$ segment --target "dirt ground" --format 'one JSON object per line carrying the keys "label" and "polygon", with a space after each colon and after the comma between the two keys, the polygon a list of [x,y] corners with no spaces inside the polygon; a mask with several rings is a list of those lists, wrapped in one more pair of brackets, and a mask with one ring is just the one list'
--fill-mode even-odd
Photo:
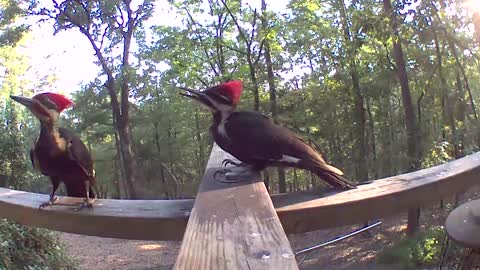
{"label": "dirt ground", "polygon": [[[59,237],[67,246],[69,254],[78,260],[81,269],[87,269],[108,270],[112,269],[123,270],[137,270],[158,269],[163,270],[172,269],[180,247],[180,242],[150,241],[138,241],[104,238],[86,236],[63,233],[58,233]],[[400,214],[382,220],[383,224],[367,232],[327,247],[310,252],[300,265],[300,269],[304,270],[325,269],[346,270],[395,269],[393,265],[383,266],[375,263],[375,255],[380,251],[391,244],[397,239],[403,236],[406,228],[406,214]],[[359,227],[357,225],[288,236],[294,251],[318,244],[351,231]],[[422,210],[421,226],[442,225],[449,211],[446,210],[438,210],[438,204]],[[476,197],[476,192],[468,194],[467,198]],[[298,256],[297,261],[303,260],[303,256]]]}

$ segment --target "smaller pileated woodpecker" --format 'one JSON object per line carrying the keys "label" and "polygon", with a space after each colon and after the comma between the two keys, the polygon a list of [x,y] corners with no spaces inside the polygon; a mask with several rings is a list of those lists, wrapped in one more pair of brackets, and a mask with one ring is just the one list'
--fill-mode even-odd
{"label": "smaller pileated woodpecker", "polygon": [[39,209],[54,204],[58,199],[55,194],[61,182],[65,185],[68,196],[85,198],[85,202],[81,205],[80,209],[86,206],[91,208],[96,197],[92,188],[95,184],[95,172],[93,168],[93,162],[90,153],[78,136],[68,129],[57,127],[57,123],[60,113],[65,109],[73,105],[73,102],[62,95],[54,93],[42,93],[30,98],[15,96],[10,96],[12,99],[28,108],[41,123],[40,135],[30,152],[30,156],[33,167],[40,171],[44,175],[49,176],[53,186],[52,192],[50,196],[50,200],[40,205]]}
{"label": "smaller pileated woodpecker", "polygon": [[216,143],[225,150],[243,163],[236,163],[230,160],[224,160],[224,164],[232,164],[237,166],[248,167],[258,172],[269,166],[293,167],[312,171],[334,188],[343,189],[350,189],[356,186],[342,177],[342,171],[326,163],[322,156],[311,147],[295,133],[281,126],[277,125],[269,118],[257,112],[249,111],[235,111],[236,107],[239,102],[243,87],[241,81],[231,81],[207,89],[201,92],[196,90],[180,87],[187,92],[181,94],[195,100],[206,106],[213,113],[213,123],[210,130]]}

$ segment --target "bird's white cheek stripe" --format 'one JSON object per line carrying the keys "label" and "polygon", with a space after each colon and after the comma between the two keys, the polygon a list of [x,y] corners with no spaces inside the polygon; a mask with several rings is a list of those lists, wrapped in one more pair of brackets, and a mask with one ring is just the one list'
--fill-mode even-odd
{"label": "bird's white cheek stripe", "polygon": [[225,137],[228,137],[226,130],[225,125],[227,121],[227,117],[228,117],[226,114],[222,113],[222,118],[219,124],[218,129],[219,134]]}
{"label": "bird's white cheek stripe", "polygon": [[225,137],[227,137],[227,135],[225,127],[225,121],[224,121],[220,122],[220,123],[218,127],[218,130],[219,134]]}
{"label": "bird's white cheek stripe", "polygon": [[296,164],[297,163],[301,160],[300,159],[287,155],[282,155],[282,157],[279,161],[283,162],[292,163]]}

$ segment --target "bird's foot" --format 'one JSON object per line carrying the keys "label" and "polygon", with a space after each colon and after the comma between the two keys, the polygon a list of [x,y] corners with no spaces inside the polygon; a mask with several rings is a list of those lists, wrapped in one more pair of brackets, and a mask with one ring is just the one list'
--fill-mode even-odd
{"label": "bird's foot", "polygon": [[242,162],[237,162],[231,159],[227,159],[229,158],[222,160],[222,165],[225,167],[229,165],[233,165],[239,167],[244,167],[248,166],[248,165]]}
{"label": "bird's foot", "polygon": [[223,169],[222,169],[215,171],[215,173],[213,175],[214,179],[218,180],[217,179],[217,177],[219,174],[222,178],[223,177],[228,173],[232,171],[231,170],[226,168]]}
{"label": "bird's foot", "polygon": [[58,201],[58,197],[53,197],[53,198],[51,197],[49,201],[46,202],[39,205],[39,209],[42,209],[49,206],[53,205]]}
{"label": "bird's foot", "polygon": [[[214,179],[221,181],[219,182],[228,183],[236,183],[251,180],[254,175],[253,174],[249,167],[242,167],[242,170],[223,169],[219,170],[214,173]],[[221,178],[217,178],[218,174],[219,175],[223,176]]]}
{"label": "bird's foot", "polygon": [[74,210],[77,211],[77,212],[82,210],[86,208],[91,209],[93,209],[93,205],[96,199],[85,198],[84,201],[85,202],[80,203],[79,207]]}

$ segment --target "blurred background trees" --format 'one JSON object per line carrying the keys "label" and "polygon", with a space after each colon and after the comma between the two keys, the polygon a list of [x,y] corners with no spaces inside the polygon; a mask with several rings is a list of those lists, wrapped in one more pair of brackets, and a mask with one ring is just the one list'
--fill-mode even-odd
{"label": "blurred background trees", "polygon": [[[19,53],[18,47],[29,38],[28,22],[52,22],[54,32],[75,31],[90,44],[100,70],[97,78],[67,92],[72,94],[77,106],[65,114],[63,124],[81,134],[94,154],[101,195],[110,198],[181,198],[194,196],[210,151],[211,139],[208,133],[210,114],[180,97],[174,86],[179,85],[200,89],[231,79],[243,79],[245,87],[241,108],[261,111],[296,132],[321,149],[333,164],[344,169],[348,177],[360,182],[427,167],[460,157],[478,150],[480,138],[477,104],[479,97],[479,14],[465,1],[378,1],[368,0],[290,1],[280,8],[271,1],[228,1],[224,0],[155,2],[109,1],[72,1],[36,2],[3,1],[11,4],[1,13],[27,15],[26,23],[12,23],[14,15],[4,16],[1,24],[1,108],[0,182],[5,186],[41,191],[48,183],[31,170],[25,154],[36,134],[37,125],[29,114],[9,101],[8,94],[32,95],[34,91],[49,91],[49,78],[26,78],[29,58]],[[324,186],[305,170],[272,170],[266,172],[272,192],[321,191]],[[176,22],[166,25],[157,23],[159,8]]]}

